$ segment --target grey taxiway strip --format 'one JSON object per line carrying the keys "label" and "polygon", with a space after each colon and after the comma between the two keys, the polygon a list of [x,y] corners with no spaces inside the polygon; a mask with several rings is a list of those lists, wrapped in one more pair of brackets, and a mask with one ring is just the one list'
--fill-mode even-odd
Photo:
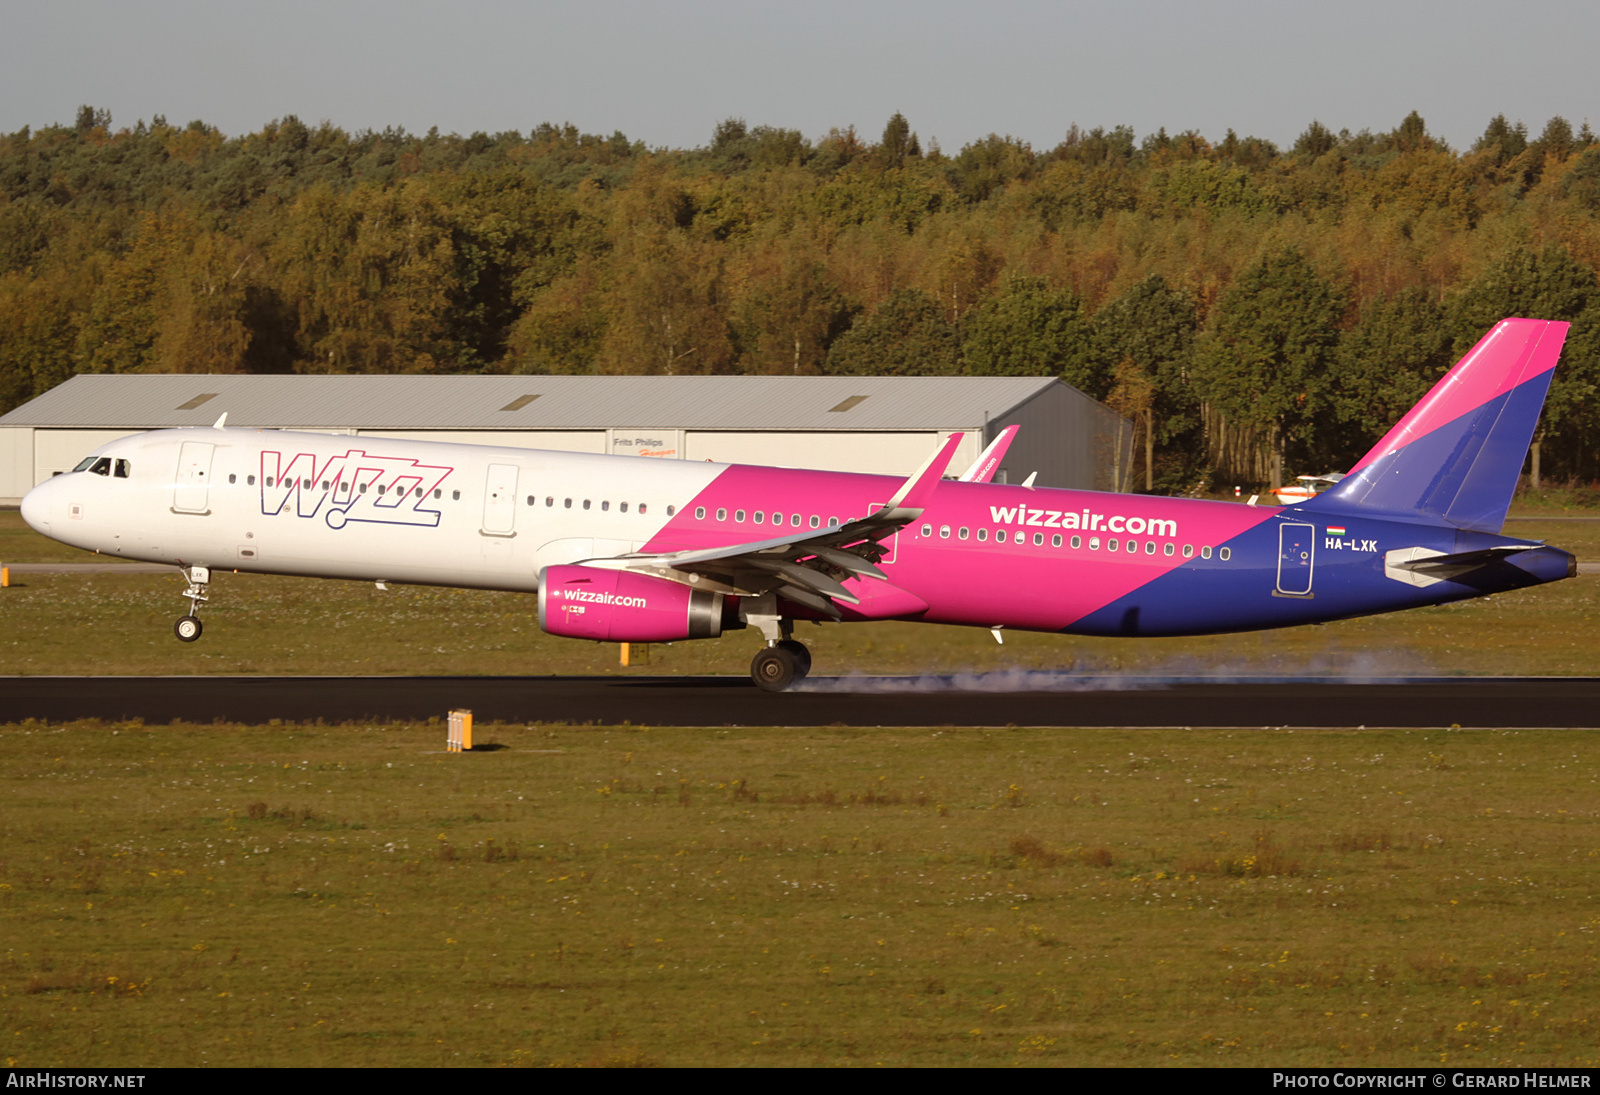
{"label": "grey taxiway strip", "polygon": [[1187,678],[1075,678],[1064,675],[1025,674],[1018,677],[812,678],[801,692],[763,694],[744,677],[0,677],[0,722],[79,719],[265,723],[273,719],[330,722],[443,718],[451,708],[470,708],[479,722],[496,721],[651,726],[740,726],[1355,727],[1538,727],[1583,728],[1600,726],[1600,678],[1420,678],[1359,682],[1326,678],[1222,680]]}

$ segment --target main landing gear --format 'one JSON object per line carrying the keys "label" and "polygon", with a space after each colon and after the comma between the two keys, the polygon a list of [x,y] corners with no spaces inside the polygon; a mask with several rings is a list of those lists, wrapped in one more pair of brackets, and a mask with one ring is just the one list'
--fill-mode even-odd
{"label": "main landing gear", "polygon": [[190,600],[190,612],[179,618],[174,625],[174,633],[181,642],[193,642],[200,638],[203,627],[198,615],[200,606],[208,601],[206,590],[210,577],[209,568],[200,566],[184,567],[184,574],[189,586],[182,595]]}
{"label": "main landing gear", "polygon": [[760,627],[767,639],[767,645],[756,653],[751,664],[751,676],[758,688],[770,692],[781,692],[808,676],[812,662],[810,651],[803,644],[792,639],[793,621],[789,618],[753,616],[746,616],[748,622]]}

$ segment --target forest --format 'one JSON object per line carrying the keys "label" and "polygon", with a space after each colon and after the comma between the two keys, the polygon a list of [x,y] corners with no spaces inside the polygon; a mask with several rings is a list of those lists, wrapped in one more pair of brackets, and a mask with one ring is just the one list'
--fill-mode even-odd
{"label": "forest", "polygon": [[1049,150],[994,134],[947,154],[896,113],[876,140],[845,127],[813,141],[796,131],[724,120],[702,148],[668,149],[546,122],[525,133],[354,132],[288,117],[233,138],[200,121],[114,127],[109,111],[84,105],[73,123],[0,134],[0,411],[8,410],[80,372],[1055,375],[1125,413],[1139,434],[1126,488],[1169,494],[1347,468],[1500,317],[1519,315],[1574,323],[1529,459],[1532,481],[1586,483],[1600,477],[1600,145],[1589,129],[1552,117],[1538,133],[1498,115],[1469,150],[1447,147],[1414,111],[1388,133],[1336,131],[1314,120],[1288,149],[1257,138],[1073,127]]}

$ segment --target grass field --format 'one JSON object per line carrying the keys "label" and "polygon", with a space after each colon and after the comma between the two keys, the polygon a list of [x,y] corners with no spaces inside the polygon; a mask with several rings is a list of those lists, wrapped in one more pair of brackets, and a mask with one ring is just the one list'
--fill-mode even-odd
{"label": "grass field", "polygon": [[[204,617],[208,628],[199,643],[181,644],[172,637],[171,622],[185,611],[181,579],[173,575],[20,575],[0,595],[0,674],[473,674],[744,673],[760,639],[754,631],[731,632],[720,640],[651,646],[648,665],[621,669],[616,645],[551,638],[538,630],[532,596],[397,585],[381,592],[366,583],[218,573]],[[1600,618],[1600,578],[1588,576],[1544,587],[1449,606],[1281,631],[1174,639],[1108,639],[1009,632],[1002,647],[984,630],[899,623],[839,626],[802,625],[796,635],[813,648],[817,674],[1052,669],[1141,673],[1235,673],[1600,675],[1600,646],[1593,641]],[[1566,546],[1583,558],[1600,559],[1600,522],[1516,522],[1512,534]],[[16,561],[94,558],[38,537],[12,512],[0,514],[0,542]]]}
{"label": "grass field", "polygon": [[[1576,731],[772,730],[479,726],[480,753],[442,754],[443,725],[156,726],[90,723],[0,725],[0,1059],[12,1066],[909,1064],[1596,1065],[1600,1014],[1600,825],[1593,735]],[[222,574],[201,643],[173,640],[181,582],[151,575],[27,575],[1,594],[0,673],[744,673],[753,635],[652,648],[649,668],[619,670],[615,648],[542,636],[527,596]],[[983,631],[898,624],[804,629],[822,673],[1055,667],[1140,672],[1600,674],[1600,580],[1590,577],[1460,605],[1289,631],[1189,640],[1092,640],[1016,633],[1001,648]],[[1600,524],[1523,522],[1510,530],[1600,558]],[[85,558],[52,546],[0,513],[0,559]]]}
{"label": "grass field", "polygon": [[1600,833],[1594,747],[1588,736],[1559,731],[681,730],[518,726],[479,728],[494,750],[443,755],[440,725],[151,727],[85,723],[0,729],[1,1055],[10,1066],[736,1064],[1596,1065],[1600,1023]]}

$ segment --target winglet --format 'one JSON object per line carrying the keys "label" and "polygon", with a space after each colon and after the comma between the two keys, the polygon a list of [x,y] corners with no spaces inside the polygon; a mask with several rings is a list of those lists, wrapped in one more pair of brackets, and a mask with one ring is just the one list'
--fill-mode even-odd
{"label": "winglet", "polygon": [[228,412],[224,412],[213,425],[213,429],[224,429]]}
{"label": "winglet", "polygon": [[1013,440],[1020,429],[1020,425],[1012,425],[1005,428],[984,450],[977,459],[959,478],[959,482],[970,482],[985,483],[991,482]]}
{"label": "winglet", "polygon": [[963,433],[953,433],[941,448],[933,454],[923,466],[906,481],[879,514],[896,519],[910,520],[918,516],[930,501],[949,463],[964,437]]}

